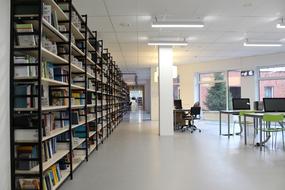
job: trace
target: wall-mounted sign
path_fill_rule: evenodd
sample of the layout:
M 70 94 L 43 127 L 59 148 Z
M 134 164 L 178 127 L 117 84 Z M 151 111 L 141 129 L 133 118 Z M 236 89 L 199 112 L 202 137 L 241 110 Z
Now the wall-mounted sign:
M 250 70 L 246 71 L 241 71 L 241 76 L 243 77 L 254 76 L 254 70 Z

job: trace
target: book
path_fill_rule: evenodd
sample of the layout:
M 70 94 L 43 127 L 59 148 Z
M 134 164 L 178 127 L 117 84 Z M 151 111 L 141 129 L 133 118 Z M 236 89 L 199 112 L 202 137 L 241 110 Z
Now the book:
M 36 45 L 35 36 L 33 35 L 26 35 L 20 34 L 22 35 L 18 35 L 18 42 L 17 46 L 18 45 L 21 47 L 35 47 Z M 33 32 L 33 25 L 31 24 L 16 24 L 16 31 L 19 33 L 26 33 Z
M 15 141 L 24 142 L 37 142 L 38 140 L 38 130 L 36 129 L 16 129 L 15 132 Z
M 53 10 L 51 15 L 52 19 L 52 23 L 51 24 L 58 30 L 59 29 L 58 20 L 57 14 L 55 10 Z
M 52 24 L 52 9 L 51 5 L 48 5 L 43 3 L 43 17 L 48 23 Z
M 19 179 L 19 185 L 21 190 L 40 190 L 41 188 L 40 189 L 40 184 L 39 179 Z

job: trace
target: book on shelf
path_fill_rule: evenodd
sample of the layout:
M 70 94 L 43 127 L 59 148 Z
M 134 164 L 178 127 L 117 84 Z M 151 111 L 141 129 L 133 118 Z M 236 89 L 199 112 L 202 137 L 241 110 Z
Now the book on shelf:
M 32 56 L 28 55 L 16 55 L 18 56 L 14 56 L 14 64 L 18 66 L 13 67 L 15 68 L 14 73 L 14 77 L 36 77 L 37 75 L 37 71 L 35 66 L 21 66 L 21 64 L 37 63 L 36 62 L 36 58 Z
M 43 144 L 43 150 L 42 154 L 44 162 L 45 161 L 49 161 L 47 160 L 52 159 L 54 154 L 56 154 L 57 150 L 57 138 L 55 137 L 50 139 L 46 141 L 45 141 L 41 144 Z
M 52 24 L 52 9 L 51 5 L 48 5 L 43 3 L 43 7 L 42 10 L 43 8 L 42 14 L 43 18 L 49 23 Z
M 36 46 L 36 42 L 35 37 L 34 35 L 28 35 L 20 34 L 22 35 L 18 35 L 17 41 L 17 45 L 19 45 L 21 47 L 34 47 Z M 19 33 L 27 33 L 35 31 L 33 29 L 33 24 L 16 24 L 16 31 Z
M 52 89 L 50 93 L 51 99 L 51 105 L 54 106 L 68 106 L 68 99 L 64 97 L 67 97 L 68 93 L 66 89 L 53 89 L 53 91 Z
M 95 104 L 95 96 L 93 92 L 87 92 L 87 104 Z
M 78 127 L 74 130 L 74 135 L 75 137 L 84 138 L 86 137 L 86 126 L 84 125 L 82 125 Z
M 37 155 L 37 147 L 35 146 L 17 146 L 16 149 L 16 157 L 19 158 L 30 159 L 39 157 Z M 21 160 L 22 161 L 17 161 L 16 168 L 18 170 L 29 170 L 38 165 L 38 163 L 37 161 Z
M 85 104 L 84 95 L 83 93 L 79 92 L 72 92 L 72 97 L 74 100 L 73 101 L 74 105 L 84 105 Z
M 53 69 L 54 75 L 54 80 L 56 80 L 62 82 L 68 83 L 68 76 L 69 72 L 65 69 L 64 69 L 61 67 L 54 67 L 54 71 Z
M 14 134 L 15 136 L 15 141 L 22 142 L 37 142 L 39 140 L 38 135 L 38 129 L 30 129 L 26 128 L 28 129 L 16 129 Z
M 54 79 L 54 66 L 51 62 L 45 61 L 43 61 L 42 64 L 42 78 L 53 79 Z
M 78 111 L 73 111 L 72 114 L 72 124 L 75 125 L 79 124 L 80 120 L 79 122 L 79 115 Z
M 55 54 L 59 53 L 58 52 L 57 50 L 57 46 L 56 42 L 53 42 L 50 40 L 44 35 L 42 37 L 42 46 L 49 51 Z
M 57 14 L 55 10 L 53 10 L 52 13 L 51 17 L 52 15 L 52 24 L 58 31 L 59 27 Z
M 49 168 L 45 173 L 43 179 L 43 189 L 46 190 L 53 190 L 53 187 L 57 185 L 62 179 L 62 172 L 60 168 L 60 164 L 58 163 Z
M 56 129 L 55 120 L 55 113 L 49 113 L 51 114 L 46 114 L 42 115 L 42 122 L 43 132 L 43 136 L 48 136 L 50 135 L 52 131 Z
M 40 187 L 40 182 L 38 178 L 31 178 L 33 179 L 25 178 L 22 178 L 18 179 L 19 188 L 22 190 L 38 190 L 42 189 Z
M 30 85 L 26 84 L 24 85 L 17 85 L 14 87 L 14 91 L 16 98 L 15 96 L 14 107 L 17 108 L 30 108 L 35 107 L 37 102 L 37 98 L 32 98 L 32 95 L 36 94 L 36 85 Z

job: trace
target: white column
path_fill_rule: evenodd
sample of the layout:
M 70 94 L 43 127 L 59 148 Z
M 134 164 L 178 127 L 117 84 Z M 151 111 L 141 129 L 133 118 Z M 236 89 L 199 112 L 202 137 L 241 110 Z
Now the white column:
M 159 119 L 159 128 L 160 136 L 170 136 L 174 134 L 173 125 L 173 80 L 172 76 L 173 56 L 173 51 L 172 47 L 159 47 L 158 53 L 159 65 Z
M 0 189 L 7 190 L 11 190 L 10 183 L 10 133 L 9 128 L 10 130 L 9 109 L 9 82 L 10 78 L 9 73 L 10 73 L 9 68 L 10 60 L 9 62 L 10 30 L 10 0 L 2 0 L 0 10 L 0 23 L 1 27 L 0 44 L 1 53 L 0 54 L 0 62 L 1 66 L 0 73 L 0 128 L 0 146 L 1 154 L 0 169 L 1 173 L 0 184 Z

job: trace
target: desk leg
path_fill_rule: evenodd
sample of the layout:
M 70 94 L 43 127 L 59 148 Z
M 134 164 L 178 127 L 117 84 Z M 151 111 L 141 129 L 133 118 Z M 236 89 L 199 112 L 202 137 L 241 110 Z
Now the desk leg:
M 229 137 L 234 135 L 231 133 L 230 132 L 230 114 L 227 114 L 228 124 L 228 133 L 226 134 L 221 134 L 224 136 L 228 136 L 228 138 L 231 138 Z M 221 127 L 220 128 L 220 134 L 221 132 Z M 221 123 L 219 124 L 221 125 Z M 220 117 L 221 117 L 221 116 L 220 115 Z
M 247 144 L 247 127 L 246 116 L 244 116 L 244 142 L 246 146 Z
M 228 114 L 228 136 L 229 134 L 228 139 L 230 136 L 230 114 Z
M 222 133 L 221 128 L 221 121 L 222 123 L 221 118 L 222 120 L 221 116 L 222 114 L 220 110 L 219 115 L 219 135 L 223 134 Z
M 260 131 L 259 129 L 260 135 L 260 142 L 259 147 L 260 145 L 260 151 L 262 151 L 263 142 L 262 141 L 262 120 L 260 117 L 259 121 L 259 125 Z

